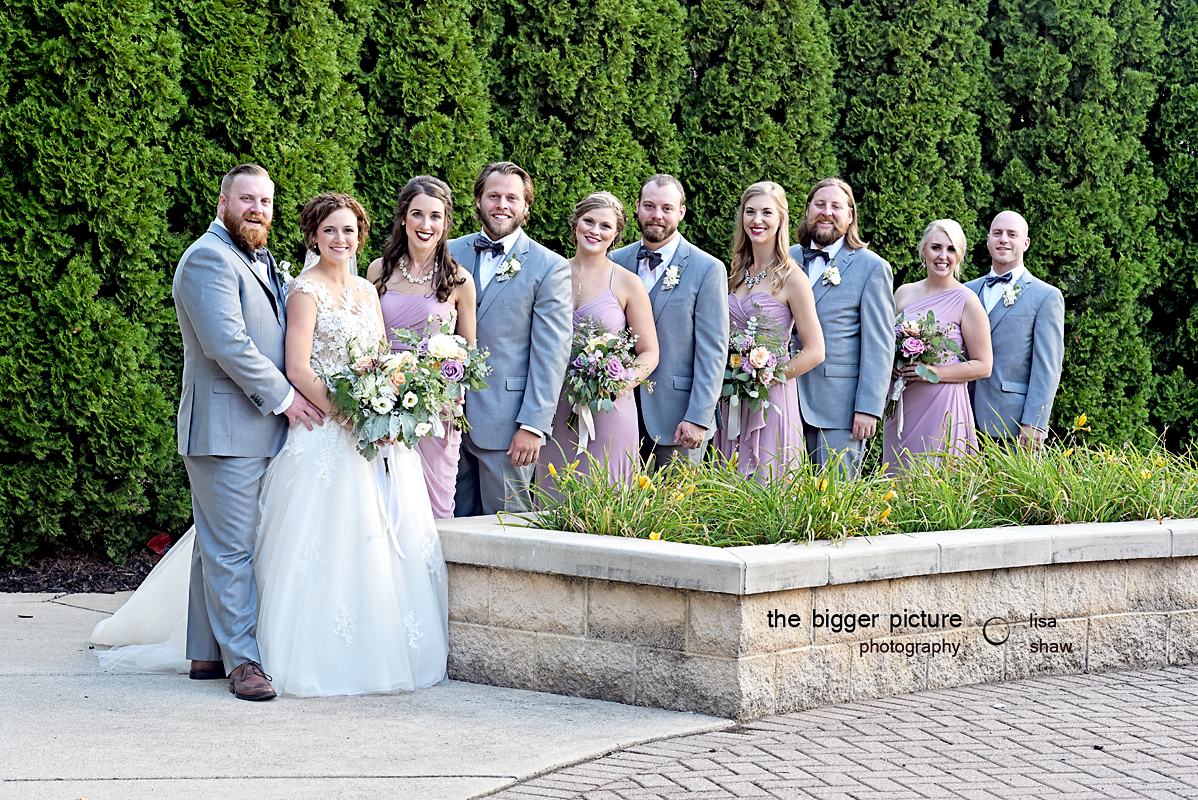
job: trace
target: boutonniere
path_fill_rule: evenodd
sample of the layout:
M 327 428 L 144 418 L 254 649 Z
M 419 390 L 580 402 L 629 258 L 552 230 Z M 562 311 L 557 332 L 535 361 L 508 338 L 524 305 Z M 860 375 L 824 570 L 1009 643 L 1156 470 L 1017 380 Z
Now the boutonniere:
M 836 286 L 840 284 L 841 280 L 840 272 L 834 261 L 827 265 L 822 274 L 822 285 L 829 285 Z
M 291 281 L 293 277 L 291 273 L 291 265 L 289 261 L 276 261 L 275 266 L 275 271 L 283 285 L 285 286 Z
M 1009 307 L 1014 304 L 1022 292 L 1023 287 L 1013 283 L 1007 286 L 1004 290 L 1002 296 L 1004 307 Z
M 677 265 L 671 265 L 665 272 L 662 281 L 662 287 L 663 291 L 667 291 L 677 286 L 680 280 L 680 271 Z
M 495 275 L 495 280 L 499 282 L 503 282 L 509 279 L 521 270 L 521 265 L 517 259 L 514 251 L 498 268 Z

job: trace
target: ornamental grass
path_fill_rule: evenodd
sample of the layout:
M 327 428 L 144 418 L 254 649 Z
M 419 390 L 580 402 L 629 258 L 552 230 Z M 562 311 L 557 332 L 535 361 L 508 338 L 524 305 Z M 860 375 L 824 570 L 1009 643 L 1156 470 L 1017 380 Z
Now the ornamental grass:
M 609 484 L 605 465 L 590 457 L 590 474 L 603 476 L 596 481 L 572 465 L 547 476 L 560 496 L 558 501 L 545 491 L 545 483 L 532 489 L 539 508 L 525 518 L 530 527 L 718 546 L 730 546 L 845 539 L 854 536 L 1010 526 L 1198 517 L 1198 462 L 1192 453 L 1171 453 L 1158 444 L 1146 450 L 1129 443 L 1118 449 L 1076 442 L 1072 436 L 1035 450 L 1007 448 L 987 440 L 979 453 L 957 458 L 920 457 L 900 476 L 887 476 L 883 468 L 853 481 L 804 463 L 780 475 L 772 474 L 758 480 L 741 476 L 734 463 L 720 460 L 675 464 L 654 473 L 640 466 L 630 483 Z

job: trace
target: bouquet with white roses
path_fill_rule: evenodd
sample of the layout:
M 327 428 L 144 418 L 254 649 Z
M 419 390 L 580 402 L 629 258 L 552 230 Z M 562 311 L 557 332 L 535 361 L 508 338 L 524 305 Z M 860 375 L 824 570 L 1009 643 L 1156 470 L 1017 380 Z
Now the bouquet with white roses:
M 589 441 L 595 437 L 593 414 L 613 411 L 615 399 L 631 388 L 636 379 L 635 370 L 642 365 L 636 355 L 635 346 L 639 338 L 626 329 L 616 333 L 608 332 L 597 318 L 588 316 L 577 324 L 573 335 L 570 359 L 564 381 L 565 397 L 571 408 L 566 424 L 578 431 L 579 452 L 585 449 Z M 651 393 L 653 383 L 646 381 L 641 384 Z
M 351 424 L 357 437 L 357 450 L 369 460 L 373 460 L 380 447 L 391 442 L 402 442 L 411 449 L 425 436 L 444 436 L 443 410 L 456 394 L 451 396 L 448 382 L 412 352 L 392 353 L 385 341 L 368 346 L 353 338 L 345 345 L 349 363 L 337 373 L 323 375 L 334 409 Z
M 446 321 L 439 324 L 436 317 L 430 315 L 427 326 L 422 334 L 406 329 L 394 329 L 393 333 L 402 344 L 415 353 L 420 363 L 445 382 L 445 396 L 453 402 L 447 404 L 444 414 L 445 423 L 451 423 L 461 431 L 470 431 L 471 426 L 462 412 L 461 398 L 466 390 L 478 391 L 489 387 L 484 379 L 492 370 L 486 361 L 490 353 L 485 348 L 481 350 L 461 336 L 453 333 L 452 322 Z

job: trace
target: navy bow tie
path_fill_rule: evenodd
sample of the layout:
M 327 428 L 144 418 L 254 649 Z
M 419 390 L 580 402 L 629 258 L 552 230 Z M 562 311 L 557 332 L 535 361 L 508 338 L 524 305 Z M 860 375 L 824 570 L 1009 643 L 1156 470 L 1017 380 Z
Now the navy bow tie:
M 264 265 L 269 265 L 268 252 L 267 248 L 259 248 L 254 250 L 250 254 L 252 259 Z
M 984 278 L 986 287 L 991 287 L 998 283 L 1002 283 L 1006 284 L 1011 282 L 1012 278 L 1012 272 L 1008 272 L 1002 275 L 989 275 Z
M 654 270 L 659 266 L 662 261 L 662 255 L 658 252 L 652 251 L 644 245 L 641 245 L 637 253 L 637 261 L 648 259 L 648 266 L 650 270 Z
M 478 254 L 489 249 L 494 255 L 503 256 L 506 251 L 502 242 L 494 242 L 484 235 L 480 235 L 474 244 L 474 248 Z
M 826 251 L 818 249 L 804 247 L 802 252 L 803 254 L 803 265 L 805 270 L 818 257 L 822 257 L 827 262 L 831 262 L 831 257 Z

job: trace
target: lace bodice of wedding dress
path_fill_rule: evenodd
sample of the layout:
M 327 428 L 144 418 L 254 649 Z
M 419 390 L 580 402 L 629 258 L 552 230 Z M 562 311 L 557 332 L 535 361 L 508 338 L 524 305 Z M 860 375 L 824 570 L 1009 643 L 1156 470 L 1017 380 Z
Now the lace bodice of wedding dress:
M 363 346 L 372 346 L 386 339 L 382 323 L 374 304 L 375 288 L 363 278 L 353 276 L 341 297 L 334 297 L 326 283 L 305 277 L 303 273 L 290 283 L 289 292 L 301 291 L 313 298 L 317 306 L 317 313 L 310 364 L 319 376 L 336 373 L 349 364 L 345 346 L 354 338 Z

